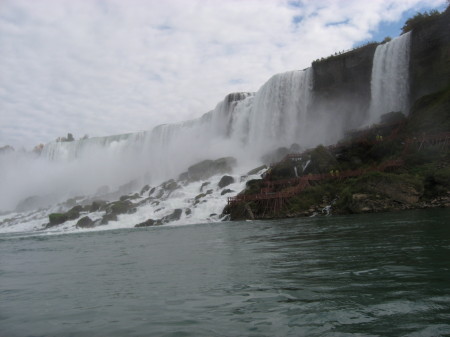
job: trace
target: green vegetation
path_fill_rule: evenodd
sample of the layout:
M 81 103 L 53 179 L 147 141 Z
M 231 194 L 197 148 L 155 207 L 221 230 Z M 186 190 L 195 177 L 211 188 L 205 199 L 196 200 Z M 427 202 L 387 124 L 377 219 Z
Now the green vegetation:
M 437 10 L 429 10 L 431 11 L 426 11 L 422 13 L 418 13 L 414 16 L 406 20 L 405 24 L 402 28 L 402 34 L 403 34 L 410 31 L 419 26 L 425 25 L 434 20 L 435 18 L 440 16 L 442 14 Z
M 434 133 L 445 132 L 450 130 L 450 85 L 447 89 L 439 92 L 424 96 L 416 101 L 411 110 L 406 129 L 407 134 Z
M 425 134 L 437 134 L 450 131 L 450 87 L 445 90 L 425 96 L 416 101 L 409 116 L 405 117 L 401 112 L 392 112 L 382 116 L 382 123 L 365 130 L 350 132 L 344 141 L 333 147 L 325 147 L 321 145 L 304 153 L 301 158 L 287 159 L 269 169 L 269 180 L 274 181 L 295 178 L 295 168 L 299 175 L 337 173 L 343 174 L 347 171 L 362 170 L 370 170 L 358 176 L 344 179 L 334 179 L 332 175 L 326 180 L 310 181 L 311 185 L 293 197 L 288 198 L 283 207 L 272 207 L 265 201 L 256 201 L 238 204 L 227 209 L 232 219 L 238 218 L 243 219 L 249 217 L 249 207 L 256 218 L 303 216 L 321 212 L 324 207 L 332 204 L 333 214 L 388 211 L 424 207 L 435 207 L 450 204 L 450 152 L 445 144 L 422 144 L 420 138 Z M 258 195 L 265 186 L 262 180 L 252 180 L 247 183 L 245 195 Z M 388 172 L 373 171 L 383 163 L 402 158 L 405 165 L 390 168 L 396 170 Z M 289 191 L 292 185 L 282 185 L 278 184 L 276 188 L 272 188 L 268 193 Z M 405 139 L 417 139 L 406 147 Z M 309 159 L 310 163 L 304 173 L 301 171 Z

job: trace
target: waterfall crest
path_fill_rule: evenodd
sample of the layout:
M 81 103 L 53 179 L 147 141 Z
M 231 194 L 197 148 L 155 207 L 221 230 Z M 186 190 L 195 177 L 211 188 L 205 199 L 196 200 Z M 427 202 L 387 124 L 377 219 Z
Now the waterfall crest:
M 21 199 L 35 195 L 51 195 L 60 199 L 75 195 L 94 193 L 99 186 L 106 185 L 114 188 L 135 179 L 154 184 L 176 177 L 191 165 L 203 160 L 229 156 L 236 157 L 242 170 L 260 165 L 261 156 L 279 147 L 288 147 L 294 143 L 307 147 L 335 142 L 341 137 L 347 126 L 346 115 L 330 111 L 322 111 L 314 106 L 313 87 L 313 68 L 308 68 L 274 75 L 255 93 L 235 93 L 227 95 L 216 107 L 199 118 L 184 122 L 157 126 L 151 130 L 106 137 L 97 137 L 69 142 L 53 142 L 46 144 L 39 158 L 20 158 L 20 154 L 9 155 L 9 158 L 1 158 L 0 191 L 0 209 L 10 209 Z M 371 101 L 367 123 L 377 122 L 382 114 L 392 111 L 408 112 L 409 84 L 409 56 L 410 34 L 408 33 L 377 47 L 373 61 L 371 85 Z
M 373 62 L 371 84 L 371 100 L 368 124 L 379 122 L 381 115 L 389 112 L 400 111 L 407 115 L 409 112 L 409 79 L 410 37 L 411 33 L 408 32 L 393 40 L 377 47 L 375 53 Z

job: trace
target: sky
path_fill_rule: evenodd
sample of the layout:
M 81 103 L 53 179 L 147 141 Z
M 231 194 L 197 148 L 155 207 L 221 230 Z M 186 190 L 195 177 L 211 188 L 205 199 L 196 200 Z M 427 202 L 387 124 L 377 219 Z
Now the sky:
M 30 150 L 39 143 L 47 143 L 70 132 L 75 138 L 111 135 L 152 129 L 156 125 L 181 121 L 198 117 L 211 110 L 230 92 L 257 91 L 273 74 L 309 67 L 312 61 L 362 44 L 368 41 L 380 41 L 386 36 L 397 37 L 405 20 L 419 11 L 445 7 L 445 0 L 306 0 L 300 1 L 278 0 L 0 0 L 0 147 L 6 145 Z

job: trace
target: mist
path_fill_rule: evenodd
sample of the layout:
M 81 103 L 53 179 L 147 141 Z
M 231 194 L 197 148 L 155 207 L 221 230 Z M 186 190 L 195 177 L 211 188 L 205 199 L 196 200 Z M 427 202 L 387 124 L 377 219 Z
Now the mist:
M 339 140 L 347 130 L 364 126 L 376 122 L 383 113 L 407 109 L 408 97 L 408 86 L 402 85 L 408 72 L 409 52 L 409 33 L 377 47 L 372 69 L 371 101 L 366 103 L 366 110 L 348 107 L 362 107 L 361 102 L 343 99 L 339 103 L 332 97 L 328 98 L 314 91 L 314 68 L 291 71 L 274 75 L 255 93 L 236 93 L 227 95 L 215 108 L 198 119 L 172 124 L 160 125 L 149 131 L 105 137 L 97 137 L 69 142 L 51 142 L 45 145 L 40 156 L 35 156 L 28 153 L 10 153 L 0 157 L 1 168 L 0 183 L 2 187 L 0 194 L 0 211 L 11 210 L 22 200 L 31 196 L 43 197 L 50 203 L 76 196 L 94 195 L 101 186 L 114 190 L 127 183 L 144 184 L 158 184 L 167 179 L 176 178 L 191 165 L 203 160 L 231 156 L 237 159 L 236 173 L 240 174 L 261 164 L 264 155 L 280 147 L 289 147 L 293 144 L 299 144 L 301 148 L 309 148 L 321 144 L 331 144 Z M 397 81 L 380 81 L 388 75 Z

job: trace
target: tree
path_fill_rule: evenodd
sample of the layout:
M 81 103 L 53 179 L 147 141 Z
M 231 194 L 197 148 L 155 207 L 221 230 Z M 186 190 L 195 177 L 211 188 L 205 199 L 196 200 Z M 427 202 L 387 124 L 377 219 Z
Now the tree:
M 418 13 L 414 16 L 406 20 L 405 24 L 402 28 L 402 34 L 403 34 L 410 31 L 419 25 L 421 25 L 441 15 L 440 11 L 433 9 L 435 10 L 426 11 L 422 13 Z

